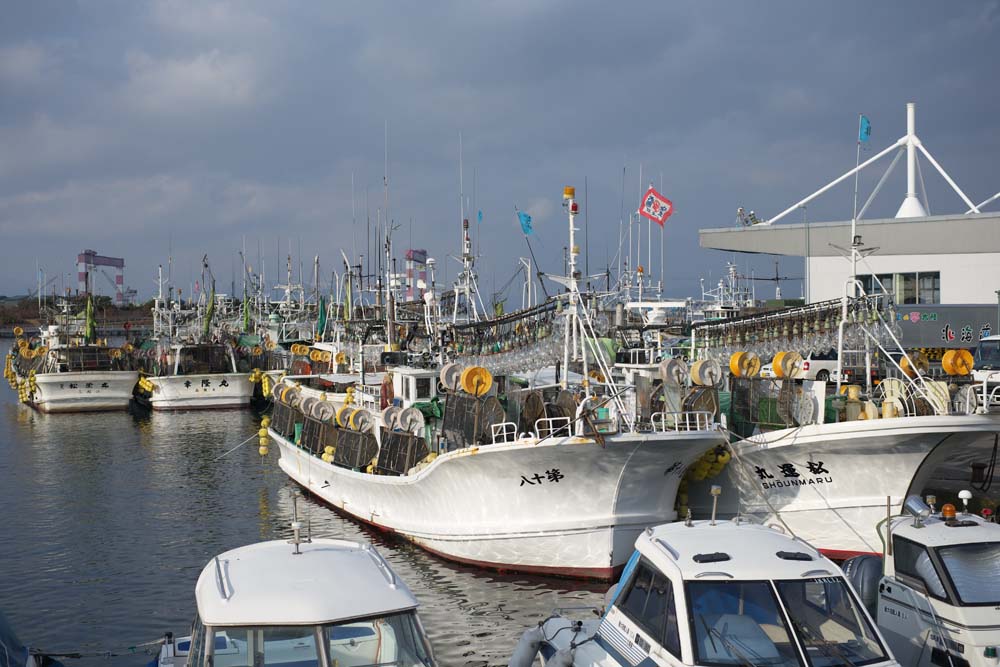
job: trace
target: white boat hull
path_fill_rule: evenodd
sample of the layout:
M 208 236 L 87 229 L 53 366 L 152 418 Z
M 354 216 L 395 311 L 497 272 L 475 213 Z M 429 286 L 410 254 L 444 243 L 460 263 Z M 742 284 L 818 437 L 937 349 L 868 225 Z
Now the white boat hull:
M 936 467 L 942 462 L 978 451 L 988 453 L 1000 431 L 1000 417 L 991 415 L 913 417 L 816 425 L 768 432 L 734 443 L 734 462 L 713 482 L 727 489 L 720 502 L 720 515 L 731 516 L 738 511 L 786 528 L 835 559 L 868 553 L 882 553 L 883 547 L 875 525 L 886 516 L 887 497 L 894 513 L 899 513 L 907 494 L 921 493 Z M 689 496 L 693 513 L 701 517 L 711 510 L 707 482 L 690 485 Z
M 362 521 L 399 534 L 433 552 L 450 559 L 495 569 L 605 579 L 611 578 L 630 556 L 636 538 L 645 527 L 676 519 L 674 505 L 677 488 L 684 470 L 707 450 L 724 441 L 718 430 L 609 436 L 605 447 L 581 438 L 529 440 L 464 449 L 442 455 L 421 470 L 406 476 L 382 476 L 357 472 L 329 464 L 297 446 L 272 430 L 270 434 L 280 448 L 280 467 L 296 482 L 329 504 Z
M 148 400 L 152 409 L 161 411 L 178 410 L 237 408 L 249 407 L 256 385 L 250 382 L 248 373 L 214 374 L 152 377 L 148 379 L 155 385 L 152 395 Z
M 52 413 L 123 410 L 127 408 L 138 378 L 137 371 L 89 371 L 83 372 L 49 373 L 35 375 L 35 380 L 37 387 L 30 404 L 41 412 Z

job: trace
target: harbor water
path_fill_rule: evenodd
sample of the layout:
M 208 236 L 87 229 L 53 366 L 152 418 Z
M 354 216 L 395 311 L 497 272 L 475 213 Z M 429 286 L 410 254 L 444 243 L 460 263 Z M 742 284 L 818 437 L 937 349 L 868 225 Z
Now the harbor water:
M 24 643 L 53 652 L 116 653 L 120 657 L 92 657 L 68 661 L 68 665 L 144 665 L 152 658 L 129 646 L 156 639 L 168 631 L 187 635 L 195 611 L 194 585 L 203 566 L 217 553 L 255 541 L 289 538 L 295 485 L 278 468 L 276 447 L 262 461 L 255 440 L 223 457 L 223 453 L 256 433 L 260 420 L 249 411 L 136 414 L 120 413 L 45 415 L 17 403 L 16 392 L 2 391 L 0 395 L 0 499 L 3 515 L 0 533 L 0 606 Z M 377 532 L 339 515 L 309 497 L 299 500 L 300 517 L 311 524 L 313 536 L 372 541 L 410 586 L 421 603 L 421 615 L 441 665 L 504 665 L 522 630 L 548 616 L 552 609 L 600 605 L 607 585 L 493 573 L 446 562 L 398 539 Z

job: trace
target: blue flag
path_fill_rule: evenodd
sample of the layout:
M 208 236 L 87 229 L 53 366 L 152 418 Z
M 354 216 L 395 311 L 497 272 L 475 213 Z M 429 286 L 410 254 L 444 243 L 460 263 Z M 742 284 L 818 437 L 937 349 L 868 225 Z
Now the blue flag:
M 523 232 L 526 236 L 532 234 L 532 219 L 530 215 L 522 211 L 517 211 L 517 215 Z
M 482 210 L 479 210 L 477 216 L 478 223 L 481 223 L 483 219 L 483 214 Z
M 867 116 L 861 114 L 859 125 L 859 135 L 858 139 L 859 143 L 863 143 L 869 140 L 871 133 L 871 124 Z

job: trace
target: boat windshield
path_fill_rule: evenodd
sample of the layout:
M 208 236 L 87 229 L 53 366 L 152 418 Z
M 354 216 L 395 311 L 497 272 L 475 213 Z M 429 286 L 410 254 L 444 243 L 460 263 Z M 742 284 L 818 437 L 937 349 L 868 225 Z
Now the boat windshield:
M 1000 605 L 1000 542 L 984 542 L 949 546 L 936 549 L 946 572 L 952 583 L 962 605 Z
M 790 621 L 804 648 L 810 665 L 818 667 L 869 665 L 887 660 L 886 653 L 869 621 L 861 611 L 849 591 L 845 579 L 838 577 L 784 581 L 776 582 L 776 586 L 787 611 Z
M 332 667 L 338 665 L 373 667 L 391 665 L 395 667 L 432 667 L 434 663 L 429 646 L 415 612 L 411 611 L 358 621 L 320 626 L 269 626 L 213 628 L 214 639 L 211 666 L 216 667 L 260 667 L 270 665 L 285 667 Z M 328 662 L 321 662 L 318 648 L 326 641 Z
M 801 665 L 798 651 L 790 636 L 771 584 L 765 581 L 687 581 L 686 587 L 693 627 L 693 641 L 697 664 L 720 666 L 736 665 L 745 666 L 792 667 Z
M 984 370 L 996 370 L 1000 369 L 1000 340 L 984 340 L 979 343 L 974 355 L 974 368 Z

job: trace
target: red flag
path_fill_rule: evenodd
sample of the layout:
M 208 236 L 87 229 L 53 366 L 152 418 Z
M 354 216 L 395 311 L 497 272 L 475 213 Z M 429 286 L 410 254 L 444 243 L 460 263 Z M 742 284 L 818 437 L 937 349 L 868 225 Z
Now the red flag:
M 674 208 L 672 202 L 654 189 L 651 186 L 644 196 L 642 204 L 638 212 L 643 216 L 658 223 L 662 227 L 665 221 L 673 212 Z

